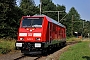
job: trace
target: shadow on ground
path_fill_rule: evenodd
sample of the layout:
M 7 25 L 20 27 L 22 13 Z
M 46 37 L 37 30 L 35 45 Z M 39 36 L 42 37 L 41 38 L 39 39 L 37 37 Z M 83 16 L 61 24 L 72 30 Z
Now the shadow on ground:
M 83 56 L 82 58 L 89 60 L 90 60 L 90 57 L 88 56 Z

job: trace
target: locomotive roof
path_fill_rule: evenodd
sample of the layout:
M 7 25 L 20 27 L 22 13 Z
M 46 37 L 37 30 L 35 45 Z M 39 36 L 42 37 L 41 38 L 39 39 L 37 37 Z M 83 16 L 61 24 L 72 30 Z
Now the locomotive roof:
M 35 15 L 32 17 L 46 17 L 48 21 L 58 25 L 65 28 L 66 27 L 62 24 L 51 18 L 45 15 Z

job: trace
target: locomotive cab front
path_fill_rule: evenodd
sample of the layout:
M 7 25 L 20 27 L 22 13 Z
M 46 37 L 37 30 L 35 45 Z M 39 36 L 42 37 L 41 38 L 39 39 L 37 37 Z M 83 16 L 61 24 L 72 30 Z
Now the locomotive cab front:
M 22 20 L 20 25 L 18 37 L 18 41 L 19 41 L 22 42 L 20 41 L 25 42 L 36 42 L 34 41 L 40 42 L 41 40 L 42 30 L 42 26 L 43 18 L 23 18 L 23 20 Z

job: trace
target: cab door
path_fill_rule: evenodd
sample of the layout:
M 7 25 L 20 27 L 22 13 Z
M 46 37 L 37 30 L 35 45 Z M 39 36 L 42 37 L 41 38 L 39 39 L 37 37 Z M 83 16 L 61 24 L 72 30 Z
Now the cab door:
M 51 44 L 52 36 L 52 23 L 49 22 L 49 41 Z

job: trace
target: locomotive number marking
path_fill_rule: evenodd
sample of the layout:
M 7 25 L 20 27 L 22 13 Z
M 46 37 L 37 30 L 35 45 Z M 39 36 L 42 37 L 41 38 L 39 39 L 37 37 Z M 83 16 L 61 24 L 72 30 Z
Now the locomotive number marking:
M 33 40 L 33 38 L 27 38 L 27 40 Z

